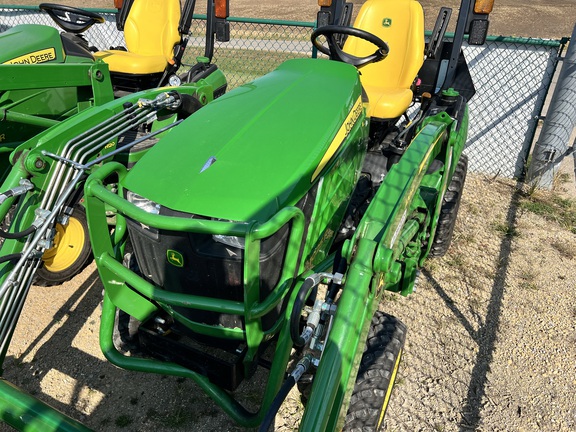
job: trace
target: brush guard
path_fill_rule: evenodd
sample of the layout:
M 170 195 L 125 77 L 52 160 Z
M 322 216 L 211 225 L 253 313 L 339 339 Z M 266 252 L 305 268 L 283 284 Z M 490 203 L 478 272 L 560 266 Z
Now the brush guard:
M 188 377 L 193 379 L 238 423 L 248 426 L 258 425 L 264 414 L 262 410 L 269 406 L 283 379 L 292 343 L 286 325 L 285 311 L 281 313 L 271 325 L 263 327 L 263 318 L 286 301 L 295 282 L 305 225 L 304 213 L 297 207 L 285 207 L 265 223 L 239 223 L 158 215 L 148 213 L 105 188 L 105 178 L 116 174 L 121 185 L 128 171 L 121 164 L 108 163 L 88 178 L 85 190 L 86 205 L 94 254 L 105 289 L 100 336 L 102 350 L 107 358 L 116 365 L 125 369 Z M 262 346 L 275 335 L 280 334 L 261 408 L 258 413 L 250 413 L 226 391 L 213 383 L 203 373 L 169 362 L 124 356 L 115 349 L 112 340 L 115 314 L 118 307 L 142 322 L 162 309 L 174 319 L 200 335 L 243 343 L 246 347 L 241 359 L 241 376 L 251 375 Z M 243 274 L 242 282 L 243 302 L 168 291 L 143 278 L 122 264 L 123 248 L 127 239 L 127 218 L 155 229 L 176 232 L 243 237 L 245 245 L 242 262 Z M 273 235 L 289 224 L 289 231 L 281 274 L 276 286 L 266 295 L 261 297 L 260 286 L 260 250 L 262 241 Z M 241 316 L 245 328 L 231 328 L 190 321 L 179 311 L 184 308 Z M 106 206 L 113 206 L 117 211 L 116 231 L 113 237 L 104 232 Z

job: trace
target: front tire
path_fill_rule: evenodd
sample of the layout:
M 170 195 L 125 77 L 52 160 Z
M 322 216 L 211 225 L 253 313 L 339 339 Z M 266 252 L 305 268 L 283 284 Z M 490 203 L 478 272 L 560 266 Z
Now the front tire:
M 404 324 L 394 317 L 377 310 L 371 324 L 364 352 L 361 361 L 344 426 L 343 431 L 354 432 L 378 431 L 382 429 L 384 418 L 393 388 L 401 357 L 407 330 Z
M 87 221 L 85 211 L 82 207 L 77 206 L 69 219 L 69 223 L 65 226 L 57 223 L 55 227 L 56 231 L 53 247 L 45 251 L 42 258 L 44 262 L 42 267 L 37 272 L 37 277 L 35 282 L 37 285 L 48 286 L 57 285 L 69 280 L 81 271 L 82 271 L 92 258 L 89 236 Z
M 458 162 L 443 199 L 439 217 L 431 248 L 429 253 L 429 257 L 441 257 L 445 255 L 451 243 L 466 177 L 468 164 L 468 160 L 467 156 L 462 154 Z

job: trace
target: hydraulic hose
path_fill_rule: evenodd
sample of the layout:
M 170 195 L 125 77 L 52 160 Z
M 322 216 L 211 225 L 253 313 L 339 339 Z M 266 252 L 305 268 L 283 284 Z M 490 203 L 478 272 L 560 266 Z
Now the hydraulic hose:
M 25 237 L 31 234 L 36 231 L 37 227 L 35 225 L 31 225 L 30 227 L 23 231 L 15 233 L 11 233 L 4 231 L 0 229 L 0 237 L 7 239 L 17 239 Z
M 0 257 L 0 264 L 10 261 L 16 260 L 21 258 L 22 254 L 20 253 L 13 253 L 15 254 L 11 254 Z
M 306 340 L 301 336 L 299 327 L 300 317 L 306 301 L 312 291 L 319 283 L 314 277 L 308 277 L 304 282 L 298 292 L 290 317 L 290 332 L 291 338 L 295 346 L 300 347 L 305 346 Z
M 311 355 L 307 353 L 298 363 L 295 369 L 284 382 L 276 396 L 272 402 L 268 411 L 259 428 L 259 432 L 268 432 L 269 429 L 280 407 L 293 387 L 299 380 L 303 374 L 307 371 L 310 366 L 312 359 Z
M 34 189 L 34 185 L 27 179 L 21 179 L 19 185 L 8 190 L 6 192 L 0 193 L 0 205 L 8 198 L 17 196 L 25 194 L 25 193 Z

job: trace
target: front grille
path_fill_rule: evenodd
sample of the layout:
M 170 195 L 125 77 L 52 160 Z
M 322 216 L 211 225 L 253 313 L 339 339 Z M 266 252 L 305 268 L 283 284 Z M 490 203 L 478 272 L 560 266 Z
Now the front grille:
M 168 291 L 234 301 L 244 302 L 244 291 L 243 284 L 244 250 L 214 241 L 213 235 L 162 230 L 146 227 L 135 221 L 128 219 L 128 231 L 140 271 L 149 280 Z M 266 298 L 279 282 L 284 262 L 289 232 L 289 224 L 285 226 L 268 238 L 261 240 L 260 267 L 260 300 Z M 192 322 L 231 328 L 244 328 L 244 319 L 240 316 L 180 307 L 173 308 Z M 265 316 L 262 322 L 264 331 L 268 330 L 276 321 L 281 310 L 280 306 Z M 170 216 L 194 218 L 198 216 L 173 211 L 162 207 L 159 214 Z

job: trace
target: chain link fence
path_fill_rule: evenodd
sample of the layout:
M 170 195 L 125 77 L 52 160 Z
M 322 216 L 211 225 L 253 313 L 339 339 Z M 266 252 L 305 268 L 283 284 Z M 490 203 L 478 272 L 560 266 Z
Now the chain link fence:
M 508 177 L 519 177 L 523 174 L 547 94 L 561 53 L 567 40 L 555 41 L 551 40 L 493 37 L 483 46 L 464 46 L 464 51 L 477 92 L 470 104 L 470 124 L 468 141 L 465 151 L 469 157 L 469 170 Z M 213 60 L 225 73 L 229 83 L 229 89 L 239 86 L 274 69 L 285 60 L 312 56 L 310 37 L 315 23 L 309 23 L 230 18 L 231 41 L 216 44 Z M 95 10 L 106 19 L 106 23 L 93 26 L 85 35 L 90 44 L 100 49 L 125 45 L 122 33 L 117 31 L 115 23 L 115 10 Z M 5 6 L 0 8 L 0 33 L 18 24 L 35 23 L 56 26 L 48 16 L 34 7 L 21 7 Z M 185 67 L 195 63 L 195 57 L 204 55 L 206 18 L 198 16 L 193 20 L 190 40 L 183 60 Z
M 558 63 L 560 53 L 564 45 L 558 41 L 551 41 L 535 39 L 500 38 L 491 38 L 485 46 L 465 46 L 464 51 L 477 92 L 470 104 L 470 127 L 465 151 L 469 158 L 469 168 L 473 171 L 508 177 L 520 177 L 524 174 L 527 160 L 549 88 Z
M 314 23 L 288 22 L 269 20 L 255 20 L 230 18 L 230 42 L 216 42 L 213 58 L 213 62 L 226 73 L 229 89 L 239 86 L 271 71 L 287 59 L 312 57 L 312 46 L 310 40 L 310 35 L 314 27 Z M 184 59 L 184 64 L 193 64 L 195 57 L 204 53 L 205 39 L 204 40 L 206 20 L 195 19 L 192 26 L 193 32 L 187 47 Z

